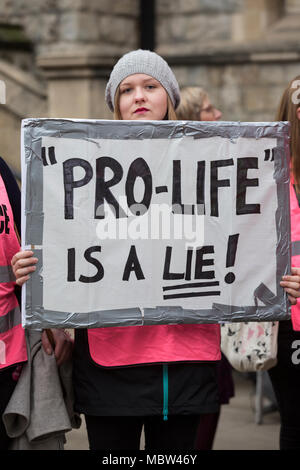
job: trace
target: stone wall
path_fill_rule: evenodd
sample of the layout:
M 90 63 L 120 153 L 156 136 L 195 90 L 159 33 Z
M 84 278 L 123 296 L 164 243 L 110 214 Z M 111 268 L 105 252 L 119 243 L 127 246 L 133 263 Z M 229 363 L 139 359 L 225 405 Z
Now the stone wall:
M 156 51 L 166 58 L 174 70 L 181 86 L 188 85 L 201 85 L 207 89 L 212 101 L 223 111 L 223 120 L 259 121 L 272 120 L 281 94 L 288 81 L 299 73 L 300 57 L 300 0 L 156 0 Z M 117 58 L 128 51 L 139 47 L 139 16 L 140 1 L 133 0 L 0 0 L 0 24 L 22 26 L 25 37 L 32 45 L 32 52 L 25 59 L 11 60 L 16 68 L 27 69 L 29 83 L 38 83 L 38 88 L 28 93 L 25 81 L 19 83 L 8 77 L 8 101 L 6 106 L 0 105 L 0 153 L 11 158 L 14 167 L 19 168 L 19 146 L 13 145 L 19 138 L 18 130 L 21 117 L 42 115 L 50 117 L 111 118 L 104 101 L 105 85 L 111 69 Z M 0 34 L 0 58 L 13 59 L 12 52 L 1 49 L 1 38 Z M 0 63 L 0 78 L 5 75 Z M 21 111 L 17 112 L 15 95 Z
M 286 12 L 293 14 L 298 13 L 300 13 L 300 4 L 299 0 L 286 0 Z
M 35 46 L 35 50 L 37 55 L 59 48 L 66 50 L 84 46 L 101 55 L 118 55 L 137 46 L 137 32 L 138 0 L 13 0 L 0 0 L 0 21 L 12 24 L 21 24 L 24 28 L 25 33 Z
M 28 117 L 45 117 L 47 114 L 47 96 L 45 88 L 31 75 L 21 70 L 17 67 L 4 61 L 0 61 L 0 80 L 6 84 L 6 104 L 0 104 L 0 155 L 8 161 L 18 178 L 21 172 L 20 151 L 20 139 L 21 119 Z
M 222 111 L 224 120 L 258 121 L 273 120 L 280 97 L 289 80 L 299 74 L 300 56 L 300 0 L 190 0 L 158 1 L 157 51 L 166 57 L 175 72 L 181 86 L 198 85 L 207 89 L 212 100 Z
M 206 65 L 195 66 L 191 68 L 184 66 L 174 66 L 174 71 L 182 87 L 183 86 L 193 86 L 198 85 L 203 87 L 208 91 L 211 100 L 222 112 L 222 119 L 236 121 L 270 121 L 274 120 L 276 111 L 281 95 L 289 80 L 299 74 L 299 65 L 293 62 L 289 63 L 284 62 L 284 66 L 272 63 L 267 64 L 255 63 L 238 64 Z
M 7 105 L 0 105 L 0 153 L 9 161 L 16 172 L 20 172 L 20 147 L 19 142 L 21 118 L 42 116 L 53 117 L 98 118 L 111 117 L 104 103 L 104 93 L 105 83 L 116 58 L 129 50 L 137 48 L 139 39 L 138 27 L 139 9 L 139 0 L 0 0 L 0 24 L 22 27 L 25 41 L 32 44 L 32 52 L 20 57 L 20 53 L 3 44 L 1 50 L 1 34 L 0 38 L 0 57 L 15 67 L 13 76 L 24 73 L 28 73 L 27 82 L 18 82 L 8 75 L 0 63 L 0 79 L 6 80 L 7 96 Z M 34 92 L 28 93 L 29 84 L 37 81 L 44 96 Z M 14 104 L 17 100 L 19 108 L 17 113 Z
M 161 0 L 157 2 L 157 23 L 156 28 L 157 36 L 156 38 L 158 51 L 162 54 L 173 55 L 194 54 L 215 42 L 226 41 L 230 40 L 232 36 L 232 28 L 233 16 L 243 7 L 243 0 Z

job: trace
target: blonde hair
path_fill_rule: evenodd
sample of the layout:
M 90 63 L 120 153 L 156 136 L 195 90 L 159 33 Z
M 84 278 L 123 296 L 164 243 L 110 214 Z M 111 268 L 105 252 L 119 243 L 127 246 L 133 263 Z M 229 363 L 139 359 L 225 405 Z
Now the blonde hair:
M 167 95 L 167 111 L 166 115 L 164 119 L 167 120 L 177 120 L 177 116 L 174 107 L 170 98 L 168 94 Z M 119 105 L 120 92 L 120 88 L 118 86 L 118 88 L 115 95 L 114 110 L 114 114 L 113 116 L 115 120 L 122 120 L 122 118 Z
M 299 81 L 300 84 L 300 74 L 294 78 L 294 79 L 290 81 L 281 98 L 279 106 L 277 111 L 276 118 L 277 121 L 289 121 L 291 125 L 290 134 L 290 152 L 292 165 L 292 169 L 297 191 L 300 192 L 300 122 L 297 116 L 297 111 L 300 106 L 300 104 L 293 102 L 293 95 L 296 91 L 297 94 L 297 86 L 293 87 L 294 82 Z
M 207 93 L 204 89 L 200 87 L 195 86 L 193 87 L 184 87 L 180 90 L 181 100 L 179 106 L 176 111 L 177 117 L 180 120 L 189 120 L 200 121 L 200 113 L 203 105 L 203 101 L 208 97 Z

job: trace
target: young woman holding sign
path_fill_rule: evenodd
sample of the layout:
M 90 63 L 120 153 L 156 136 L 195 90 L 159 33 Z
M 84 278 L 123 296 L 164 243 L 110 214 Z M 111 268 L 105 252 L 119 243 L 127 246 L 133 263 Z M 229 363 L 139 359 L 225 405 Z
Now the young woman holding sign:
M 139 449 L 141 433 L 144 424 L 146 449 L 193 449 L 200 413 L 217 412 L 219 408 L 215 366 L 220 357 L 220 330 L 218 325 L 174 325 L 136 326 L 75 330 L 74 378 L 76 409 L 85 415 L 90 446 L 92 450 L 107 449 Z M 179 88 L 175 77 L 168 65 L 158 54 L 149 51 L 137 50 L 123 56 L 113 68 L 106 90 L 106 100 L 116 119 L 136 120 L 176 120 L 175 110 L 180 100 Z M 18 284 L 25 282 L 33 268 L 33 253 L 23 251 L 14 256 L 13 265 Z
M 155 326 L 102 328 L 85 332 L 76 331 L 75 363 L 74 368 L 76 397 L 78 410 L 85 414 L 91 449 L 120 448 L 139 449 L 142 426 L 144 425 L 146 450 L 160 449 L 193 449 L 199 417 L 200 413 L 218 410 L 218 393 L 216 381 L 215 363 L 220 357 L 219 343 L 220 339 L 219 325 L 159 325 Z M 168 65 L 162 58 L 153 52 L 137 50 L 123 56 L 115 66 L 111 74 L 106 90 L 106 100 L 116 119 L 133 120 L 153 120 L 176 119 L 175 109 L 180 101 L 179 89 L 176 79 Z
M 74 380 L 77 411 L 85 414 L 90 447 L 94 450 L 107 449 L 139 449 L 141 432 L 144 425 L 146 450 L 164 449 L 173 450 L 193 449 L 200 414 L 218 412 L 219 401 L 216 377 L 216 363 L 220 358 L 220 330 L 218 325 L 186 325 L 135 326 L 76 330 L 74 356 Z M 175 111 L 180 101 L 178 83 L 167 63 L 158 55 L 149 51 L 137 50 L 124 55 L 115 65 L 106 88 L 106 100 L 116 119 L 137 120 L 159 120 L 176 119 Z M 31 251 L 15 254 L 12 263 L 18 284 L 22 285 L 26 281 L 36 262 Z M 298 279 L 293 285 L 295 297 L 300 296 Z

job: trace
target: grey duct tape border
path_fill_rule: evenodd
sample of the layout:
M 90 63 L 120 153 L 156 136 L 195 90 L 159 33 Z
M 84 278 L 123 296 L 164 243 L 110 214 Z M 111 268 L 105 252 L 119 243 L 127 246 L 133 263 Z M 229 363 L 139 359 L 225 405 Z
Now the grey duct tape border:
M 289 165 L 287 157 L 289 153 L 288 137 L 289 124 L 285 122 L 261 123 L 213 122 L 207 123 L 184 121 L 160 121 L 156 123 L 150 122 L 105 121 L 56 119 L 28 119 L 23 121 L 25 156 L 27 171 L 26 218 L 25 245 L 43 245 L 43 169 L 41 155 L 41 137 L 58 137 L 91 140 L 98 139 L 139 139 L 180 138 L 187 135 L 195 138 L 205 138 L 216 136 L 228 138 L 233 142 L 240 137 L 256 138 L 268 137 L 277 139 L 277 146 L 274 152 L 274 177 L 277 183 L 277 195 L 283 203 L 277 208 L 276 216 L 277 234 L 277 287 L 283 274 L 290 273 L 290 228 L 289 203 Z M 178 307 L 168 307 L 146 308 L 141 312 L 140 308 L 99 311 L 84 313 L 51 311 L 43 309 L 42 250 L 34 250 L 39 262 L 37 269 L 27 284 L 25 305 L 26 327 L 35 329 L 52 327 L 73 328 L 86 328 L 141 325 L 199 323 L 210 323 L 244 321 L 265 321 L 284 320 L 290 318 L 288 299 L 282 289 L 278 292 L 272 293 L 260 283 L 253 294 L 254 306 L 230 306 L 214 303 L 211 309 L 189 310 Z M 265 305 L 257 306 L 257 298 Z
M 218 122 L 178 121 L 135 121 L 87 120 L 57 119 L 26 119 L 21 121 L 27 137 L 31 138 L 31 143 L 46 136 L 59 138 L 60 137 L 90 140 L 97 139 L 134 139 L 181 138 L 184 136 L 191 136 L 195 138 L 202 138 L 216 136 L 227 138 L 234 140 L 240 137 L 258 138 L 267 137 L 275 138 L 280 136 L 284 136 L 289 130 L 289 122 L 232 122 L 230 121 Z M 234 126 L 234 133 L 231 131 Z
M 26 194 L 26 204 L 25 208 L 26 216 L 25 241 L 26 245 L 28 244 L 28 240 L 32 240 L 30 244 L 42 245 L 43 218 L 43 166 L 41 160 L 41 137 L 35 137 L 34 130 L 29 130 L 24 140 L 25 152 L 25 161 L 27 169 Z

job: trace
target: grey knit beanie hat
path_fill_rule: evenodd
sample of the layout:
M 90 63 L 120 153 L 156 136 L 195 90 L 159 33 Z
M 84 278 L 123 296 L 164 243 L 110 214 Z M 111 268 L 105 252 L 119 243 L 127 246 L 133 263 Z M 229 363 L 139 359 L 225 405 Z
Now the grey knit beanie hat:
M 105 98 L 108 105 L 111 111 L 114 111 L 114 100 L 117 89 L 121 82 L 128 76 L 139 73 L 148 75 L 158 80 L 167 92 L 175 109 L 176 109 L 180 101 L 180 93 L 178 84 L 174 74 L 165 60 L 154 52 L 140 49 L 128 53 L 121 57 L 112 70 L 109 80 L 106 87 Z

